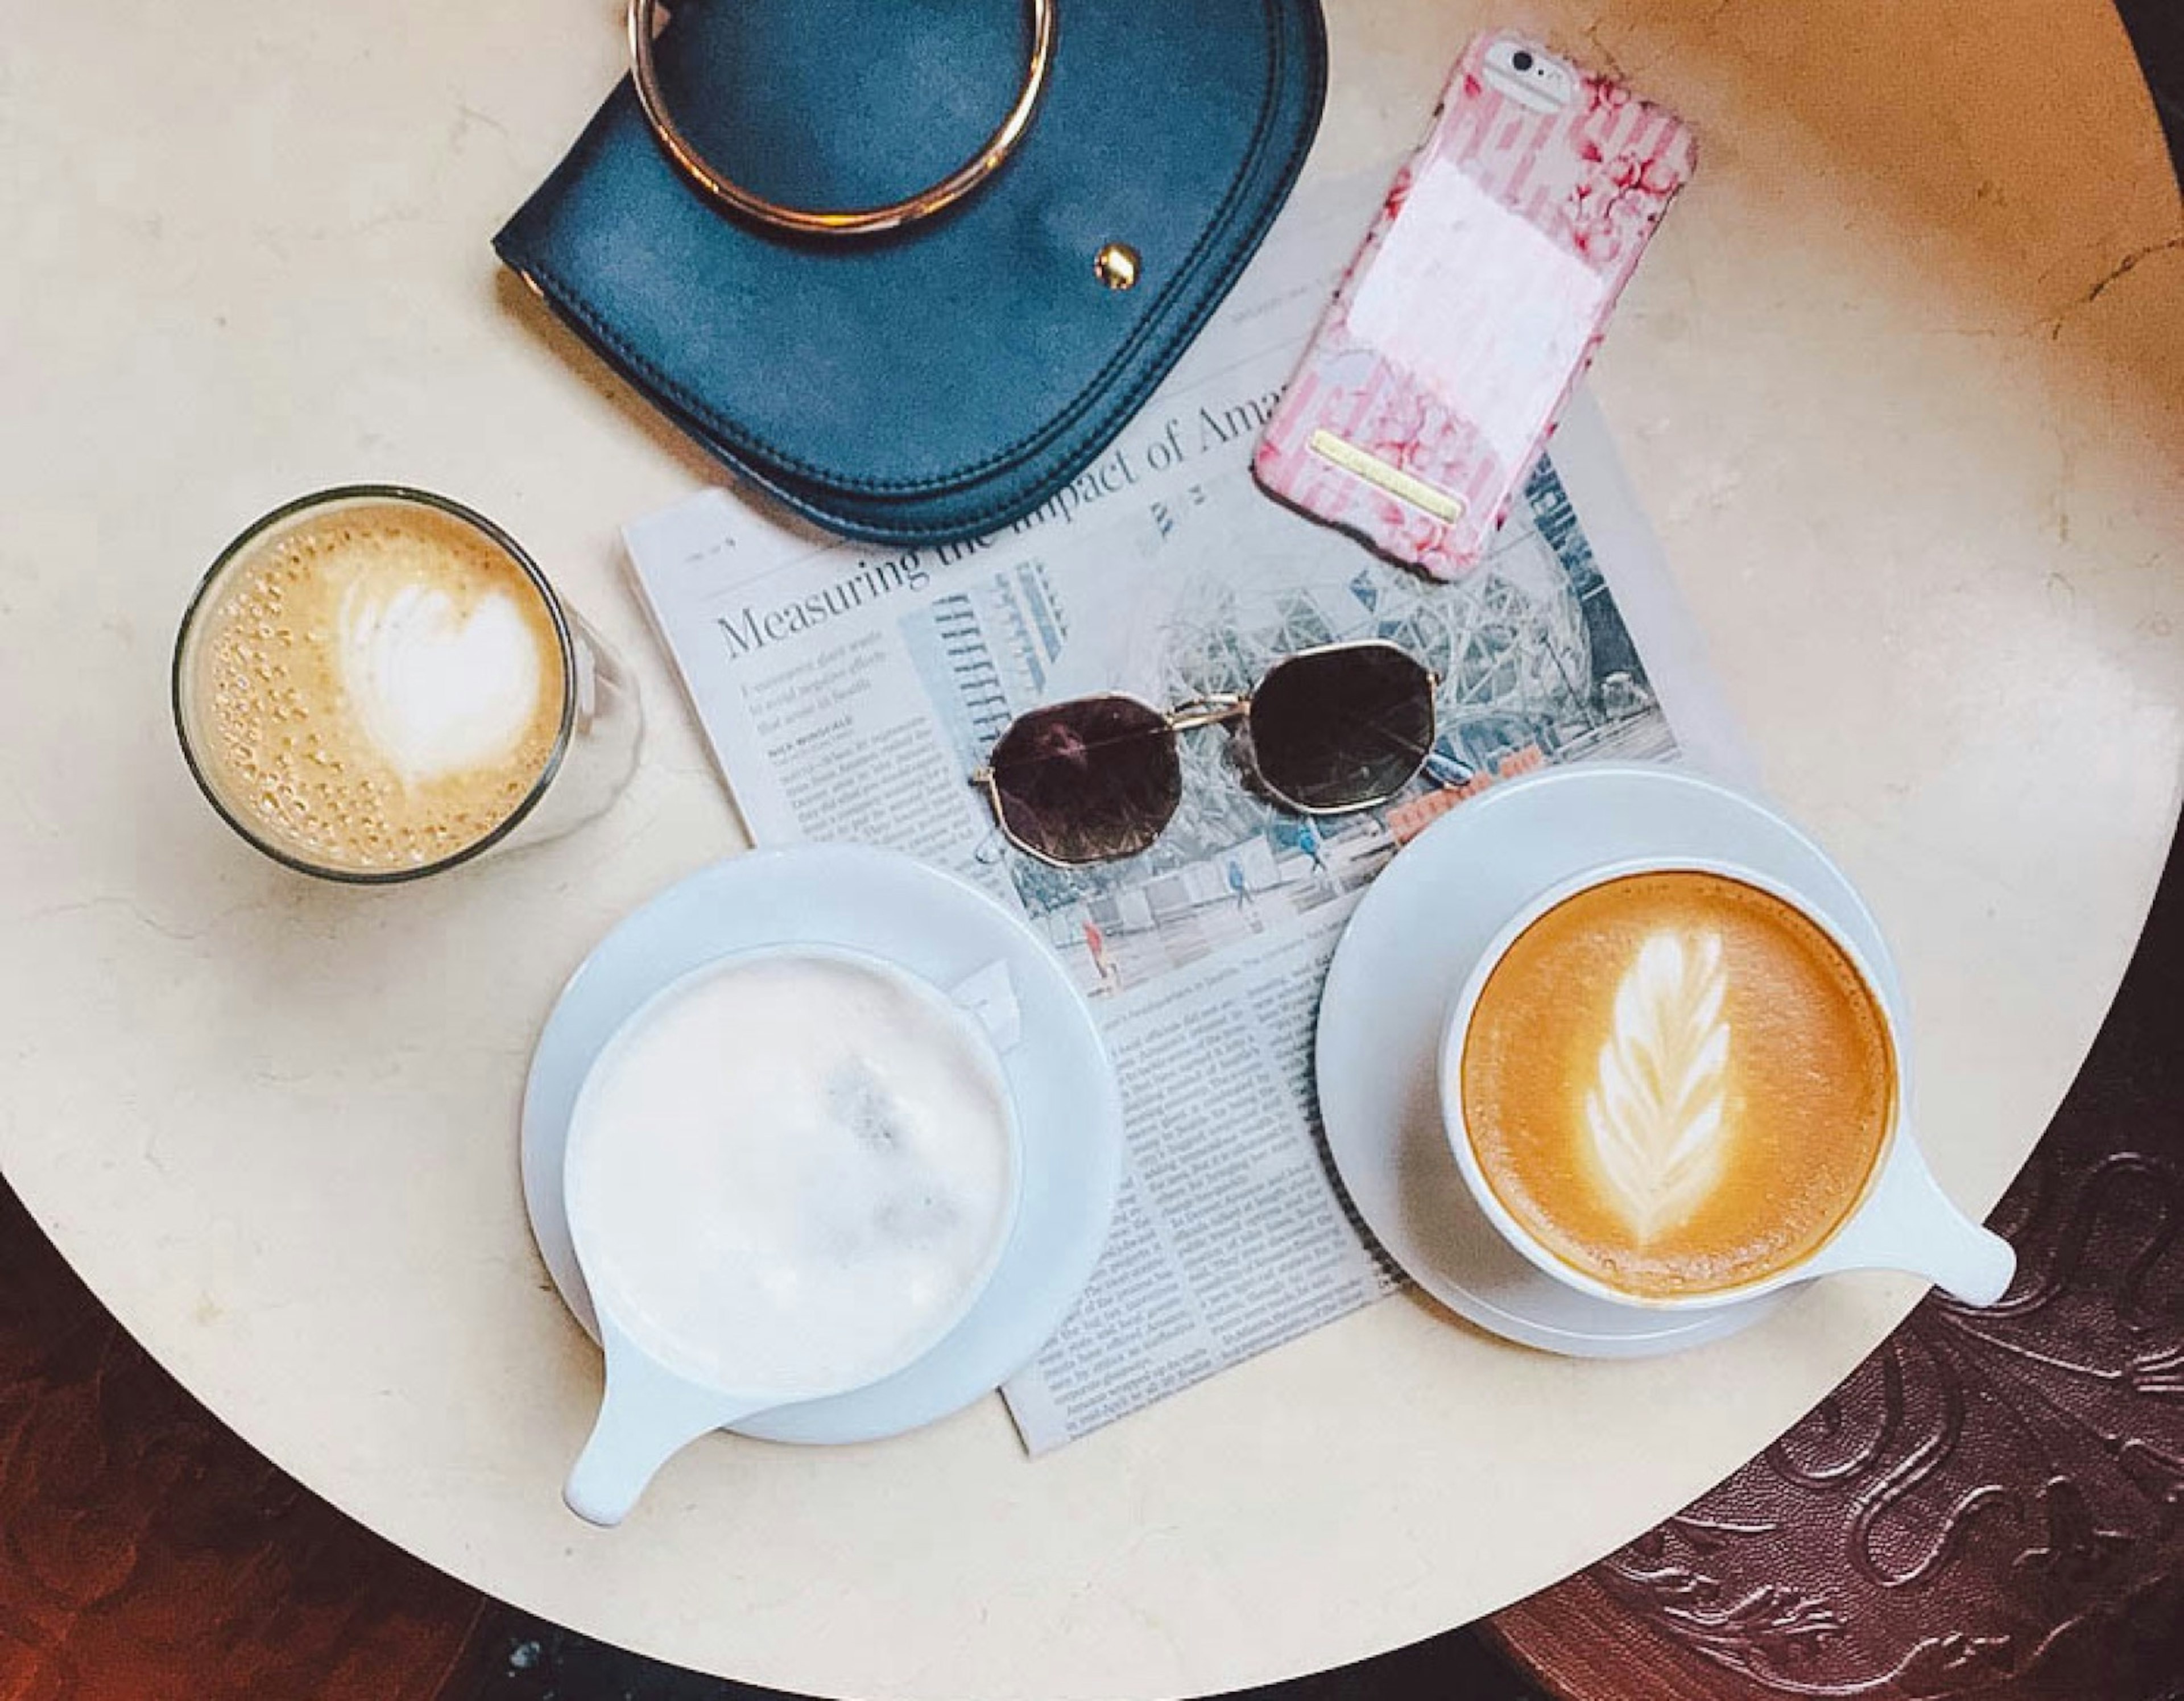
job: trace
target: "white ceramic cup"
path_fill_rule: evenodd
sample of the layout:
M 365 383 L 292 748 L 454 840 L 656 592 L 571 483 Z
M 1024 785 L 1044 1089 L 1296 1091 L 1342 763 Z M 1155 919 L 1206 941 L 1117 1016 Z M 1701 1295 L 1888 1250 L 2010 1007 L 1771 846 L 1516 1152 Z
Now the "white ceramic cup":
M 880 1381 L 923 1357 L 959 1325 L 989 1285 L 1013 1231 L 1021 1186 L 1022 1140 L 994 1040 L 1010 1043 L 1014 1023 L 969 1007 L 970 982 L 960 999 L 884 958 L 831 945 L 782 945 L 733 953 L 694 968 L 660 990 L 623 1021 L 593 1063 L 571 1113 L 563 1191 L 573 1244 L 593 1303 L 605 1364 L 605 1391 L 594 1427 L 565 1486 L 564 1498 L 571 1510 L 590 1523 L 610 1526 L 623 1520 L 665 1462 L 699 1436 L 762 1411 L 840 1394 Z M 599 1279 L 601 1229 L 582 1185 L 584 1150 L 602 1131 L 597 1090 L 605 1062 L 663 1006 L 696 982 L 755 962 L 785 960 L 846 964 L 889 982 L 946 1020 L 1001 1089 L 1010 1177 L 1007 1196 L 983 1267 L 949 1308 L 904 1347 L 889 1369 L 847 1385 L 799 1386 L 731 1386 L 694 1380 L 646 1349 L 624 1320 L 632 1299 Z
M 1907 1019 L 1860 952 L 1816 902 L 1771 877 L 1738 864 L 1696 857 L 1662 857 L 1629 861 L 1588 870 L 1542 892 L 1511 919 L 1488 946 L 1451 1005 L 1440 1055 L 1439 1079 L 1444 1126 L 1456 1163 L 1478 1207 L 1512 1246 L 1543 1272 L 1577 1291 L 1607 1302 L 1654 1309 L 1696 1311 L 1738 1303 L 1825 1274 L 1858 1269 L 1892 1269 L 1921 1275 L 1964 1302 L 1986 1306 L 2001 1298 L 2015 1273 L 2015 1254 L 2006 1241 L 1965 1216 L 1939 1187 L 1925 1163 L 1908 1124 L 1909 1069 Z M 1821 929 L 1852 963 L 1887 1027 L 1894 1053 L 1896 1088 L 1888 1135 L 1857 1205 L 1826 1240 L 1800 1259 L 1769 1276 L 1733 1287 L 1675 1296 L 1642 1296 L 1613 1286 L 1564 1261 L 1527 1230 L 1502 1204 L 1483 1174 L 1465 1125 L 1461 1077 L 1462 1056 L 1473 1015 L 1491 974 L 1516 939 L 1541 917 L 1585 890 L 1629 876 L 1665 871 L 1714 874 L 1756 888 L 1792 907 Z

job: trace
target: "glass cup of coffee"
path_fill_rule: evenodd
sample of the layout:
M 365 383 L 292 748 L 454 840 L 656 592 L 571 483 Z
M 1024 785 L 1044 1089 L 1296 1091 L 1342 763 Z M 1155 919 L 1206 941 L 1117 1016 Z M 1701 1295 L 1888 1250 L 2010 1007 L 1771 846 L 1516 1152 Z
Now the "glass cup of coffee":
M 2015 1262 L 2008 1243 L 1962 1214 L 1932 1179 L 1907 1126 L 1903 1021 L 1857 949 L 1812 902 L 1758 871 L 1723 862 L 1670 859 L 1616 864 L 1563 883 L 1529 903 L 1490 944 L 1451 1006 L 1439 1065 L 1444 1123 L 1461 1173 L 1482 1212 L 1519 1253 L 1566 1286 L 1616 1303 L 1687 1310 L 1720 1307 L 1841 1269 L 1884 1269 L 1920 1274 L 1967 1303 L 1992 1304 L 2008 1287 Z
M 202 581 L 182 620 L 173 661 L 173 709 L 187 764 L 214 809 L 250 844 L 287 867 L 332 880 L 371 884 L 420 878 L 508 845 L 553 839 L 605 811 L 635 770 L 643 721 L 634 683 L 610 648 L 566 605 L 515 539 L 482 516 L 447 498 L 403 487 L 359 484 L 305 495 L 259 519 L 226 549 Z

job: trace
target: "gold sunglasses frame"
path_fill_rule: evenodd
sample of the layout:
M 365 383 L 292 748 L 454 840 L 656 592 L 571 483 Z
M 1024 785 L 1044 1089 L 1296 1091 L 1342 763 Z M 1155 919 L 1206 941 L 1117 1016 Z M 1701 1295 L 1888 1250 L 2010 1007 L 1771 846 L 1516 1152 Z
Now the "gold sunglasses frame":
M 1439 731 L 1438 693 L 1442 682 L 1438 672 L 1418 662 L 1408 650 L 1387 639 L 1370 639 L 1326 643 L 1280 655 L 1260 678 L 1258 690 L 1284 665 L 1312 656 L 1369 650 L 1389 650 L 1420 666 L 1428 682 L 1428 706 L 1433 720 L 1427 746 L 1416 764 L 1397 784 L 1373 795 L 1336 807 L 1313 807 L 1291 798 L 1254 767 L 1256 780 L 1284 809 L 1312 819 L 1329 818 L 1379 806 L 1397 795 L 1428 766 Z M 1128 702 L 1162 717 L 1170 749 L 1177 749 L 1178 733 L 1210 726 L 1233 726 L 1248 718 L 1256 693 L 1217 693 L 1190 700 L 1164 711 L 1128 693 L 1106 692 L 1065 700 L 1069 702 Z M 993 769 L 983 764 L 970 775 L 971 783 L 983 791 L 998 830 L 1017 850 L 1049 867 L 1068 868 L 1092 867 L 1144 853 L 1173 820 L 1173 810 L 1145 847 L 1117 854 L 1073 859 L 1056 856 L 1026 842 L 1009 826 Z

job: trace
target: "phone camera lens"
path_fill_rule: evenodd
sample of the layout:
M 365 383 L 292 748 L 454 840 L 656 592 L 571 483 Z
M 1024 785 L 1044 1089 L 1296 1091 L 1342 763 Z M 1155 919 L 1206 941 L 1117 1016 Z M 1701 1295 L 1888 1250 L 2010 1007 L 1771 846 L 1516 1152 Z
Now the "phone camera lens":
M 1513 54 L 1511 63 L 1514 70 L 1520 73 L 1529 72 L 1533 69 L 1535 62 L 1534 57 L 1529 52 L 1520 50 Z

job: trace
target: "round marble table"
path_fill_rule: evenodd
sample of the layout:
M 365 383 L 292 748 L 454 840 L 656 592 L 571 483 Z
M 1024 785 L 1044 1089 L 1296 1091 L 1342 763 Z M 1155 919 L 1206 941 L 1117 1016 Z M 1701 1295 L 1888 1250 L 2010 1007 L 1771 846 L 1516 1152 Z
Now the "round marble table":
M 612 0 L 157 8 L 87 0 L 24 12 L 0 51 L 0 1168 L 121 1321 L 214 1410 L 304 1482 L 401 1545 L 497 1594 L 592 1633 L 691 1665 L 788 1689 L 872 1698 L 1145 1697 L 1228 1688 L 1348 1660 L 1473 1619 L 1591 1560 L 1700 1492 L 1795 1419 L 1886 1333 L 1914 1295 L 1887 1279 L 1830 1283 L 1747 1336 L 1670 1363 L 1574 1364 L 1504 1347 L 1408 1298 L 1376 1306 L 1034 1464 L 994 1400 L 895 1443 L 818 1453 L 719 1438 L 684 1455 L 621 1531 L 578 1527 L 556 1495 L 597 1391 L 597 1358 L 551 1292 L 521 1216 L 513 1129 L 526 1054 L 555 986 L 614 917 L 740 837 L 618 568 L 615 528 L 712 476 L 705 462 L 540 318 L 486 246 L 617 74 Z M 1444 67 L 1480 22 L 1518 19 L 1673 103 L 1698 125 L 1703 164 L 1616 322 L 1595 386 L 1772 790 L 1848 864 L 1892 933 L 1916 1008 L 1923 1127 L 1945 1184 L 1981 1209 L 1999 1195 L 2073 1075 L 2120 976 L 2176 817 L 2184 709 L 2184 240 L 2153 113 L 2106 0 L 1723 0 L 1484 6 L 1464 0 L 1334 0 L 1334 78 L 1315 172 L 1386 161 L 1420 130 Z M 172 625 L 197 572 L 242 520 L 301 488 L 365 477 L 440 487 L 501 517 L 639 666 L 653 734 L 639 780 L 607 818 L 560 845 L 391 895 L 315 885 L 252 856 L 199 804 L 175 755 L 162 694 Z

